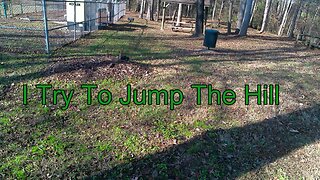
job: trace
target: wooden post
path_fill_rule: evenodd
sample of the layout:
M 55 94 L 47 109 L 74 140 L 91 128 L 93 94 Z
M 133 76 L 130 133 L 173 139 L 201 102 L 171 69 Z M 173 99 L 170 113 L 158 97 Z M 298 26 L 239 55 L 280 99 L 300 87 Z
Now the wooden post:
M 163 7 L 162 16 L 161 29 L 162 30 L 164 30 L 165 17 L 166 3 L 167 2 L 163 2 Z
M 180 25 L 182 18 L 182 3 L 179 3 L 178 8 L 178 14 L 176 24 L 176 26 L 180 26 Z

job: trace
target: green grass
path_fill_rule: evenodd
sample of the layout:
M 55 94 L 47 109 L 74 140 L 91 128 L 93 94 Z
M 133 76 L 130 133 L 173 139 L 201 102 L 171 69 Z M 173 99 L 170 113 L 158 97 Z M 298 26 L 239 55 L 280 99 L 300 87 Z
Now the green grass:
M 0 159 L 0 177 L 5 179 L 48 178 L 79 178 L 105 175 L 112 179 L 123 179 L 147 175 L 156 179 L 166 179 L 174 177 L 204 179 L 231 177 L 239 177 L 243 174 L 249 173 L 251 169 L 262 168 L 256 160 L 264 151 L 276 153 L 272 147 L 277 141 L 270 142 L 269 131 L 262 126 L 254 124 L 274 116 L 272 109 L 252 106 L 246 107 L 238 104 L 232 107 L 196 106 L 193 100 L 194 92 L 188 89 L 192 83 L 212 83 L 217 89 L 234 88 L 240 89 L 246 82 L 289 82 L 301 85 L 298 91 L 290 92 L 291 84 L 284 83 L 283 91 L 293 97 L 299 90 L 316 94 L 318 75 L 305 73 L 302 78 L 299 71 L 289 71 L 292 67 L 313 72 L 313 66 L 320 65 L 313 62 L 304 64 L 283 62 L 271 63 L 262 61 L 258 63 L 237 61 L 243 57 L 232 56 L 233 51 L 225 53 L 218 52 L 200 52 L 196 50 L 190 54 L 184 54 L 184 48 L 191 40 L 163 35 L 164 39 L 157 32 L 145 33 L 142 22 L 137 22 L 133 32 L 111 30 L 99 31 L 58 51 L 49 58 L 45 54 L 24 55 L 5 52 L 0 53 L 0 93 L 7 91 L 5 95 L 0 94 L 0 131 L 1 154 Z M 44 74 L 49 66 L 58 62 L 69 63 L 70 59 L 88 60 L 101 58 L 109 54 L 116 56 L 121 52 L 130 58 L 132 62 L 147 64 L 154 72 L 147 76 L 104 77 L 97 80 L 60 76 L 60 73 Z M 172 112 L 167 105 L 124 106 L 120 105 L 118 99 L 124 96 L 126 84 L 132 84 L 139 89 L 163 89 L 184 88 L 186 101 Z M 76 93 L 68 110 L 62 110 L 60 105 L 52 105 L 50 99 L 48 105 L 42 105 L 39 97 L 40 91 L 33 86 L 40 83 L 50 83 L 56 88 L 70 90 L 74 89 Z M 113 94 L 114 101 L 106 106 L 101 106 L 95 98 L 91 106 L 86 104 L 87 96 L 80 87 L 80 83 L 94 83 L 99 85 L 99 89 L 108 88 Z M 288 142 L 300 141 L 286 151 L 290 152 L 296 146 L 301 147 L 314 139 L 310 137 L 289 135 L 275 122 L 273 128 L 283 133 L 279 141 Z M 22 106 L 22 84 L 28 84 L 30 97 L 28 106 Z M 289 179 L 283 164 L 284 169 L 271 175 L 279 179 Z M 294 114 L 283 117 L 285 119 L 295 119 L 290 126 L 297 125 L 301 114 Z M 311 113 L 305 126 L 312 127 L 315 115 Z M 307 102 L 318 102 L 319 99 L 308 96 Z M 244 56 L 249 59 L 260 58 L 260 54 L 256 56 Z M 287 100 L 288 106 L 293 109 L 298 109 L 291 105 L 292 101 Z M 93 90 L 93 97 L 97 96 L 98 90 Z M 196 45 L 201 44 L 200 40 L 194 40 Z M 84 70 L 80 68 L 72 73 L 77 73 Z M 273 71 L 269 71 L 270 66 L 275 66 Z M 52 97 L 52 92 L 48 92 L 48 97 Z M 256 67 L 262 66 L 267 69 L 260 69 Z M 204 95 L 202 102 L 207 102 Z M 178 41 L 179 46 L 173 44 Z M 188 52 L 193 51 L 191 47 Z

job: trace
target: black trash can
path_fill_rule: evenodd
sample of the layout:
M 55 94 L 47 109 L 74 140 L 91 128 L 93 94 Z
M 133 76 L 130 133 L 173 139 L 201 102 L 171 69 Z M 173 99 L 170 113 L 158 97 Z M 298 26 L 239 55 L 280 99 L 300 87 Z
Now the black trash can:
M 218 38 L 219 31 L 212 29 L 208 29 L 206 30 L 205 31 L 205 36 L 203 45 L 209 48 L 214 48 L 216 47 L 216 43 Z

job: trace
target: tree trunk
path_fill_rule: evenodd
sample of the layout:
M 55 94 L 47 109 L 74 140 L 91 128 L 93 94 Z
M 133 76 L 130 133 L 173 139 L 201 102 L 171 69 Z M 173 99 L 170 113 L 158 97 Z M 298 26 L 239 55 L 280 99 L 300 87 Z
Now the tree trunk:
M 253 4 L 253 0 L 247 0 L 246 5 L 245 11 L 242 24 L 240 30 L 239 35 L 241 36 L 245 36 L 247 35 L 247 31 L 249 26 L 250 19 L 252 14 L 251 13 L 251 9 Z
M 204 12 L 204 0 L 197 0 L 197 4 L 196 2 L 197 7 L 196 12 L 197 10 L 196 17 L 196 23 L 195 32 L 194 36 L 197 37 L 201 36 L 203 33 L 203 28 Z
M 312 30 L 314 26 L 314 23 L 316 22 L 314 22 L 318 16 L 319 10 L 320 7 L 319 6 L 316 10 L 315 14 L 312 19 L 311 22 L 311 23 L 308 33 L 310 35 L 312 35 Z
M 278 16 L 278 21 L 281 22 L 280 24 L 279 22 L 279 26 L 282 22 L 283 18 L 285 14 L 286 13 L 288 8 L 291 3 L 292 0 L 286 0 L 282 0 L 280 4 L 280 12 Z M 290 3 L 288 2 L 290 1 Z
M 245 0 L 240 0 L 240 2 L 238 14 L 237 26 L 236 30 L 236 34 L 238 34 L 241 28 L 241 27 L 243 20 L 245 10 L 246 4 L 247 1 Z
M 205 9 L 204 12 L 204 22 L 203 33 L 206 29 L 207 22 L 208 16 L 209 8 L 207 7 L 203 8 Z
M 162 15 L 161 29 L 162 30 L 164 30 L 165 18 L 166 2 L 164 0 L 163 4 Z
M 214 4 L 212 12 L 212 22 L 215 18 L 215 16 L 217 5 L 217 1 L 219 0 L 215 0 L 214 3 Z
M 280 4 L 279 0 L 277 0 L 276 3 L 276 8 L 277 6 L 276 13 L 277 17 L 280 13 L 280 9 L 281 3 Z
M 178 13 L 176 26 L 180 26 L 180 25 L 182 18 L 182 3 L 179 3 L 178 8 Z
M 294 36 L 294 32 L 296 25 L 296 23 L 298 16 L 301 6 L 301 0 L 300 0 L 296 3 L 298 3 L 293 16 L 291 23 L 288 30 L 287 34 L 289 38 L 293 38 Z
M 268 23 L 270 11 L 272 2 L 272 0 L 266 0 L 266 3 L 264 12 L 263 21 L 261 27 L 260 33 L 263 33 L 265 30 Z
M 127 7 L 130 12 L 131 10 L 131 1 L 129 0 L 127 0 Z
M 144 10 L 144 8 L 145 0 L 141 0 L 140 10 L 139 17 L 139 18 L 143 18 Z
M 157 0 L 157 12 L 156 21 L 159 21 L 160 17 L 160 11 L 161 1 L 159 0 Z
M 288 4 L 287 0 L 282 0 L 281 3 L 282 1 L 281 6 L 281 11 L 280 12 L 282 13 L 280 13 L 282 16 L 285 12 L 287 8 L 287 2 Z
M 303 22 L 303 26 L 301 28 L 300 33 L 303 34 L 305 33 L 306 26 L 309 14 L 309 7 L 310 9 L 309 4 L 306 4 L 306 10 L 305 14 L 306 14 L 304 19 Z
M 176 14 L 178 7 L 174 7 L 176 8 L 174 9 L 171 19 L 172 17 L 172 21 L 175 21 Z
M 192 5 L 187 5 L 187 12 L 186 17 L 189 17 L 190 15 L 190 6 Z
M 218 18 L 218 27 L 220 25 L 222 14 L 224 9 L 225 1 L 226 0 L 222 0 L 221 3 L 221 5 Z
M 140 0 L 137 0 L 136 2 L 136 6 L 135 11 L 138 12 L 139 12 L 139 11 L 141 7 L 140 8 L 141 4 Z
M 147 19 L 153 21 L 154 20 L 153 13 L 154 15 L 153 11 L 154 13 L 153 8 L 154 0 L 149 0 L 148 4 Z
M 278 35 L 278 36 L 282 36 L 283 34 L 283 32 L 285 28 L 288 18 L 289 13 L 292 7 L 292 0 L 289 0 L 288 5 L 287 3 L 287 7 L 283 16 L 282 21 L 279 28 Z
M 232 19 L 233 5 L 233 0 L 229 0 L 229 7 L 228 22 L 227 33 L 230 34 L 231 34 Z
M 253 27 L 253 21 L 254 17 L 257 7 L 257 0 L 253 0 L 253 6 L 251 7 L 253 7 L 251 12 L 252 14 L 250 20 L 249 26 L 252 27 Z

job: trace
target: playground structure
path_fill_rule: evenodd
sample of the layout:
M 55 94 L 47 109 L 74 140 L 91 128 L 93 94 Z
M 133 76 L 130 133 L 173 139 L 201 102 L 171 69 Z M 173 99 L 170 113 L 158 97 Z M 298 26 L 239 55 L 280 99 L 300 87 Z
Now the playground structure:
M 4 49 L 9 51 L 28 52 L 44 52 L 49 53 L 54 50 L 72 42 L 93 31 L 117 22 L 121 17 L 125 15 L 126 7 L 126 3 L 122 1 L 106 0 L 97 1 L 97 0 L 43 0 L 1 0 L 0 31 L 0 49 Z
M 177 4 L 179 5 L 178 14 L 177 18 L 175 22 L 173 22 L 171 27 L 172 31 L 192 32 L 195 28 L 195 24 L 192 21 L 182 22 L 182 13 L 181 15 L 182 8 L 182 4 L 190 6 L 196 6 L 197 2 L 196 0 L 164 0 L 163 3 L 162 15 L 161 26 L 161 30 L 163 30 L 166 19 L 166 9 L 172 4 Z M 205 28 L 207 23 L 208 11 L 209 7 L 213 6 L 212 5 L 212 1 L 208 0 L 205 0 L 204 3 L 205 10 L 204 13 L 204 23 L 203 25 L 205 30 Z

